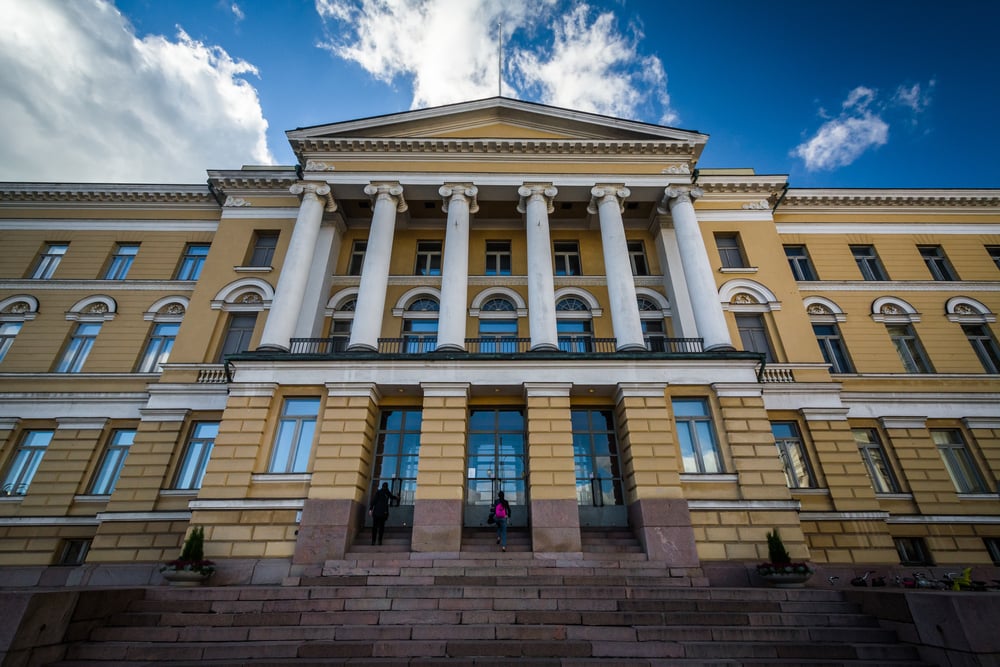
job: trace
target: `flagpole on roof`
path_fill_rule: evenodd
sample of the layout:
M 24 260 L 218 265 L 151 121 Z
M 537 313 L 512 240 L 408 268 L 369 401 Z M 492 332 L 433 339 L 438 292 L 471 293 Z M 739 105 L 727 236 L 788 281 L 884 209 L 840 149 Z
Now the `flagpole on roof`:
M 498 96 L 502 96 L 502 16 L 498 21 Z

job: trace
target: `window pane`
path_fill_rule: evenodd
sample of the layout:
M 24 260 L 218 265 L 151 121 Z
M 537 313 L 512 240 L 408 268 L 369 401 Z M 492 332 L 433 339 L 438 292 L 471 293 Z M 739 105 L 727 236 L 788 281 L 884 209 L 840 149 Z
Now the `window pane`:
M 0 325 L 0 361 L 2 361 L 5 357 L 22 327 L 22 322 L 2 322 Z
M 107 280 L 124 280 L 128 272 L 139 249 L 138 244 L 119 244 L 113 257 L 110 265 L 104 277 Z
M 132 429 L 115 431 L 109 443 L 92 485 L 90 493 L 94 495 L 110 495 L 113 491 L 122 469 L 130 447 L 134 442 L 136 432 Z
M 206 258 L 210 247 L 209 245 L 188 245 L 179 268 L 177 278 L 179 280 L 197 280 L 200 276 Z
M 219 429 L 219 422 L 200 422 L 195 425 L 190 438 L 178 471 L 175 489 L 200 489 L 203 479 Z
M 29 431 L 24 435 L 18 448 L 15 452 L 4 478 L 2 488 L 0 488 L 0 495 L 24 495 L 27 491 L 29 486 L 47 448 L 52 439 L 54 431 Z
M 79 323 L 55 372 L 75 373 L 80 372 L 101 328 L 101 323 Z
M 263 231 L 258 231 L 255 236 L 254 247 L 251 256 L 249 266 L 262 267 L 271 266 L 274 254 L 279 236 L 279 232 Z
M 51 279 L 63 256 L 68 251 L 68 244 L 48 244 L 45 251 L 40 254 L 35 268 L 31 276 L 32 279 Z

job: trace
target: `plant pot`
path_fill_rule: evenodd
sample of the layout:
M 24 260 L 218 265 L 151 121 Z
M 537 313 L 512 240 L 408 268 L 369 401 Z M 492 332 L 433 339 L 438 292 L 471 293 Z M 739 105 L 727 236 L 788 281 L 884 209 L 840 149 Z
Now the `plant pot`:
M 813 573 L 811 572 L 791 572 L 787 573 L 780 573 L 758 574 L 758 576 L 765 580 L 772 586 L 778 588 L 803 588 Z
M 161 573 L 171 586 L 184 587 L 195 587 L 200 585 L 211 576 L 211 572 L 206 574 L 188 570 L 166 570 Z

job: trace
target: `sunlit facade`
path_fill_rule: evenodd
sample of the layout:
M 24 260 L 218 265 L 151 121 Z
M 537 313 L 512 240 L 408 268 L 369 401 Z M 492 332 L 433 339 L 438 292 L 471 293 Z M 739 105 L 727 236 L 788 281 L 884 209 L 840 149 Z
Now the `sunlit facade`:
M 205 526 L 206 553 L 240 578 L 279 578 L 297 566 L 343 557 L 364 534 L 368 498 L 385 481 L 400 499 L 389 520 L 414 552 L 459 552 L 469 532 L 484 528 L 491 499 L 502 489 L 513 507 L 512 528 L 526 531 L 534 552 L 580 554 L 586 532 L 629 528 L 650 558 L 681 567 L 757 562 L 767 554 L 764 533 L 777 526 L 793 556 L 826 565 L 1000 563 L 1000 329 L 1000 190 L 795 189 L 784 176 L 697 167 L 707 135 L 494 97 L 486 100 L 295 130 L 287 134 L 300 165 L 208 172 L 208 185 L 0 183 L 0 223 L 7 253 L 0 280 L 0 565 L 150 566 L 173 557 L 190 525 Z

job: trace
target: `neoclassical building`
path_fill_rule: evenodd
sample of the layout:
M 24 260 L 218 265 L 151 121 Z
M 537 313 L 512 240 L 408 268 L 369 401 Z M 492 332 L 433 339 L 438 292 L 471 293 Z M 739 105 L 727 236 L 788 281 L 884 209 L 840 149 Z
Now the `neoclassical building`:
M 705 134 L 497 98 L 288 131 L 298 166 L 209 170 L 207 185 L 0 183 L 0 227 L 7 252 L 0 274 L 0 565 L 149 566 L 174 557 L 189 526 L 205 526 L 207 556 L 260 579 L 346 555 L 364 535 L 368 498 L 385 481 L 400 499 L 389 520 L 413 552 L 460 552 L 467 536 L 484 527 L 489 503 L 501 489 L 513 506 L 513 522 L 537 553 L 582 553 L 585 535 L 629 529 L 650 558 L 681 567 L 759 561 L 767 555 L 764 533 L 778 526 L 794 557 L 832 565 L 1000 565 L 1000 353 L 996 315 L 1000 307 L 1000 190 L 795 189 L 784 175 L 758 175 L 751 169 L 698 169 Z

